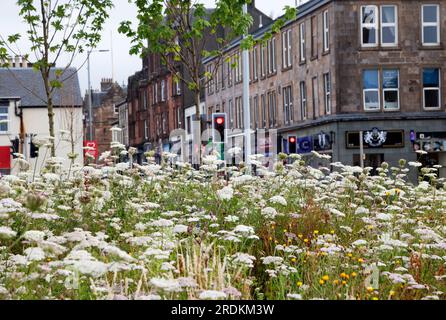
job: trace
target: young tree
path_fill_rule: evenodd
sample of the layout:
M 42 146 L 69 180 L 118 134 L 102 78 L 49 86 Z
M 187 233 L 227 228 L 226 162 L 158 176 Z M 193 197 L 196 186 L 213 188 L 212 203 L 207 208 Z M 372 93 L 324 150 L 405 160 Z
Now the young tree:
M 45 97 L 38 97 L 46 102 L 48 110 L 49 133 L 52 140 L 51 155 L 55 156 L 54 102 L 53 98 L 56 90 L 61 88 L 67 76 L 65 72 L 71 65 L 76 56 L 86 51 L 88 52 L 97 45 L 101 38 L 101 32 L 105 21 L 108 17 L 108 11 L 113 7 L 112 0 L 18 0 L 17 5 L 20 10 L 19 14 L 28 28 L 26 36 L 33 57 L 29 54 L 23 55 L 27 62 L 32 64 L 34 69 L 41 74 L 45 90 Z M 19 55 L 14 48 L 21 37 L 20 33 L 0 38 L 0 61 L 6 61 L 10 55 Z M 54 69 L 63 56 L 68 61 L 64 67 L 59 69 Z M 35 94 L 31 89 L 27 88 L 30 93 Z

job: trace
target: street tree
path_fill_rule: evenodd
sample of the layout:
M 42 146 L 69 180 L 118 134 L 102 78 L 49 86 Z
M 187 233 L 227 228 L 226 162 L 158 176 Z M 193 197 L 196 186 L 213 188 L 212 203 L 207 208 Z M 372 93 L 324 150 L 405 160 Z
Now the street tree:
M 20 8 L 19 15 L 28 28 L 24 40 L 21 34 L 14 34 L 6 37 L 0 36 L 0 61 L 4 62 L 4 67 L 9 67 L 6 62 L 11 55 L 19 55 L 18 43 L 23 40 L 31 51 L 22 56 L 27 62 L 32 64 L 35 71 L 41 74 L 45 90 L 45 97 L 38 97 L 44 101 L 48 109 L 48 121 L 51 144 L 51 155 L 55 157 L 54 103 L 53 98 L 56 90 L 63 87 L 64 80 L 73 74 L 66 75 L 66 72 L 70 67 L 77 56 L 85 52 L 89 53 L 99 42 L 101 38 L 101 33 L 109 11 L 113 7 L 112 0 L 18 0 L 16 5 Z M 68 62 L 61 68 L 55 68 L 62 59 Z M 36 95 L 31 88 L 25 88 L 32 94 Z

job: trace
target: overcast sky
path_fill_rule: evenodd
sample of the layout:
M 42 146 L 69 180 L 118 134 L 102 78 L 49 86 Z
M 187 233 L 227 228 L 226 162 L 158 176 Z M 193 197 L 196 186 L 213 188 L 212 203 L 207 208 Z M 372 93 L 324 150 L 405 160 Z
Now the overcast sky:
M 126 20 L 135 21 L 136 14 L 136 10 L 133 4 L 129 4 L 127 0 L 114 0 L 114 7 L 106 24 L 103 34 L 102 41 L 97 49 L 111 49 L 111 40 L 113 37 L 113 51 L 115 70 L 115 80 L 120 84 L 126 84 L 128 77 L 141 68 L 141 61 L 139 57 L 129 55 L 128 50 L 130 46 L 130 41 L 124 36 L 118 33 L 117 29 L 121 21 Z M 23 23 L 18 15 L 17 0 L 1 0 L 1 8 L 2 12 L 0 22 L 0 34 L 5 37 L 11 34 L 20 33 L 24 35 L 26 31 L 26 25 Z M 93 53 L 91 56 L 91 66 L 92 88 L 99 88 L 99 84 L 102 78 L 112 78 L 112 61 L 110 53 Z M 265 14 L 276 17 L 282 13 L 285 5 L 295 5 L 295 0 L 256 0 L 256 6 L 262 10 Z M 85 65 L 79 72 L 80 81 L 83 95 L 87 87 L 87 69 Z M 75 67 L 80 67 L 87 56 L 85 55 L 76 59 L 74 63 Z M 27 52 L 26 42 L 22 42 L 17 45 L 23 54 Z M 212 0 L 202 0 L 206 5 L 211 6 L 215 2 Z M 62 60 L 60 66 L 64 66 Z

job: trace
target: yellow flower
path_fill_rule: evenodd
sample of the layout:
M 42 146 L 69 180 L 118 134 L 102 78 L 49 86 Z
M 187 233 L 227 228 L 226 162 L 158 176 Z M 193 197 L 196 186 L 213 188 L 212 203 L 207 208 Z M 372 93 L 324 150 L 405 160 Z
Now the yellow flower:
M 299 281 L 297 283 L 298 288 L 299 286 L 300 288 L 303 284 L 303 282 Z
M 333 230 L 331 230 L 330 233 L 333 234 L 336 232 Z
M 343 277 L 343 280 L 346 276 L 346 273 L 342 272 L 340 275 L 342 279 Z
M 329 276 L 328 275 L 324 275 L 322 278 L 322 280 L 327 281 L 329 280 Z
M 357 273 L 356 272 L 352 272 L 351 275 L 352 277 L 356 277 L 357 275 Z
M 275 242 L 275 244 L 278 244 L 279 243 L 276 239 Z
M 314 233 L 316 235 L 320 232 L 318 230 L 314 230 L 313 234 Z
M 337 279 L 333 281 L 333 284 L 338 285 L 339 283 L 339 279 L 338 281 Z
M 283 232 L 286 233 L 288 232 L 287 229 L 284 229 Z
M 391 297 L 395 295 L 395 291 L 391 290 L 389 293 L 389 294 Z
M 328 254 L 325 252 L 321 252 L 322 257 L 323 256 L 326 256 Z
M 368 228 L 370 230 L 371 230 L 375 227 L 373 225 L 369 225 Z
M 344 279 L 342 282 L 342 285 L 346 285 L 347 283 Z
M 299 234 L 298 237 L 301 238 L 304 236 L 301 234 Z
M 379 298 L 377 297 L 373 297 L 372 300 L 379 300 Z
M 319 284 L 323 285 L 325 282 L 323 279 L 320 279 L 319 282 Z
M 359 263 L 363 263 L 365 261 L 361 258 L 357 258 L 359 259 L 357 260 Z
M 271 237 L 269 237 L 269 241 L 272 241 L 274 239 Z
M 310 241 L 308 239 L 304 239 L 304 242 L 307 243 Z
M 348 257 L 352 257 L 353 256 L 352 253 L 348 253 L 347 255 Z
M 373 292 L 374 290 L 374 288 L 369 286 L 369 287 L 366 288 L 368 292 Z

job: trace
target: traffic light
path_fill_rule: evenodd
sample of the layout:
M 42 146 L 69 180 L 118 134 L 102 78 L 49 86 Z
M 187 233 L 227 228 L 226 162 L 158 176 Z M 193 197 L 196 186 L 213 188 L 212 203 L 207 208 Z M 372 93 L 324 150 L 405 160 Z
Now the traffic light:
M 289 154 L 296 154 L 297 152 L 297 140 L 296 136 L 289 136 L 288 139 L 288 148 Z
M 33 141 L 31 139 L 30 146 L 30 158 L 36 158 L 38 157 L 38 153 L 39 149 Z
M 214 143 L 220 142 L 223 143 L 225 142 L 225 138 L 226 120 L 226 114 L 224 113 L 216 113 L 212 114 L 212 119 L 213 139 Z M 218 137 L 217 135 L 218 132 Z
M 11 152 L 10 152 L 13 158 L 18 158 L 15 154 L 19 153 L 19 146 L 20 142 L 18 137 L 17 136 L 14 140 L 10 140 L 11 142 L 11 147 L 10 145 Z

